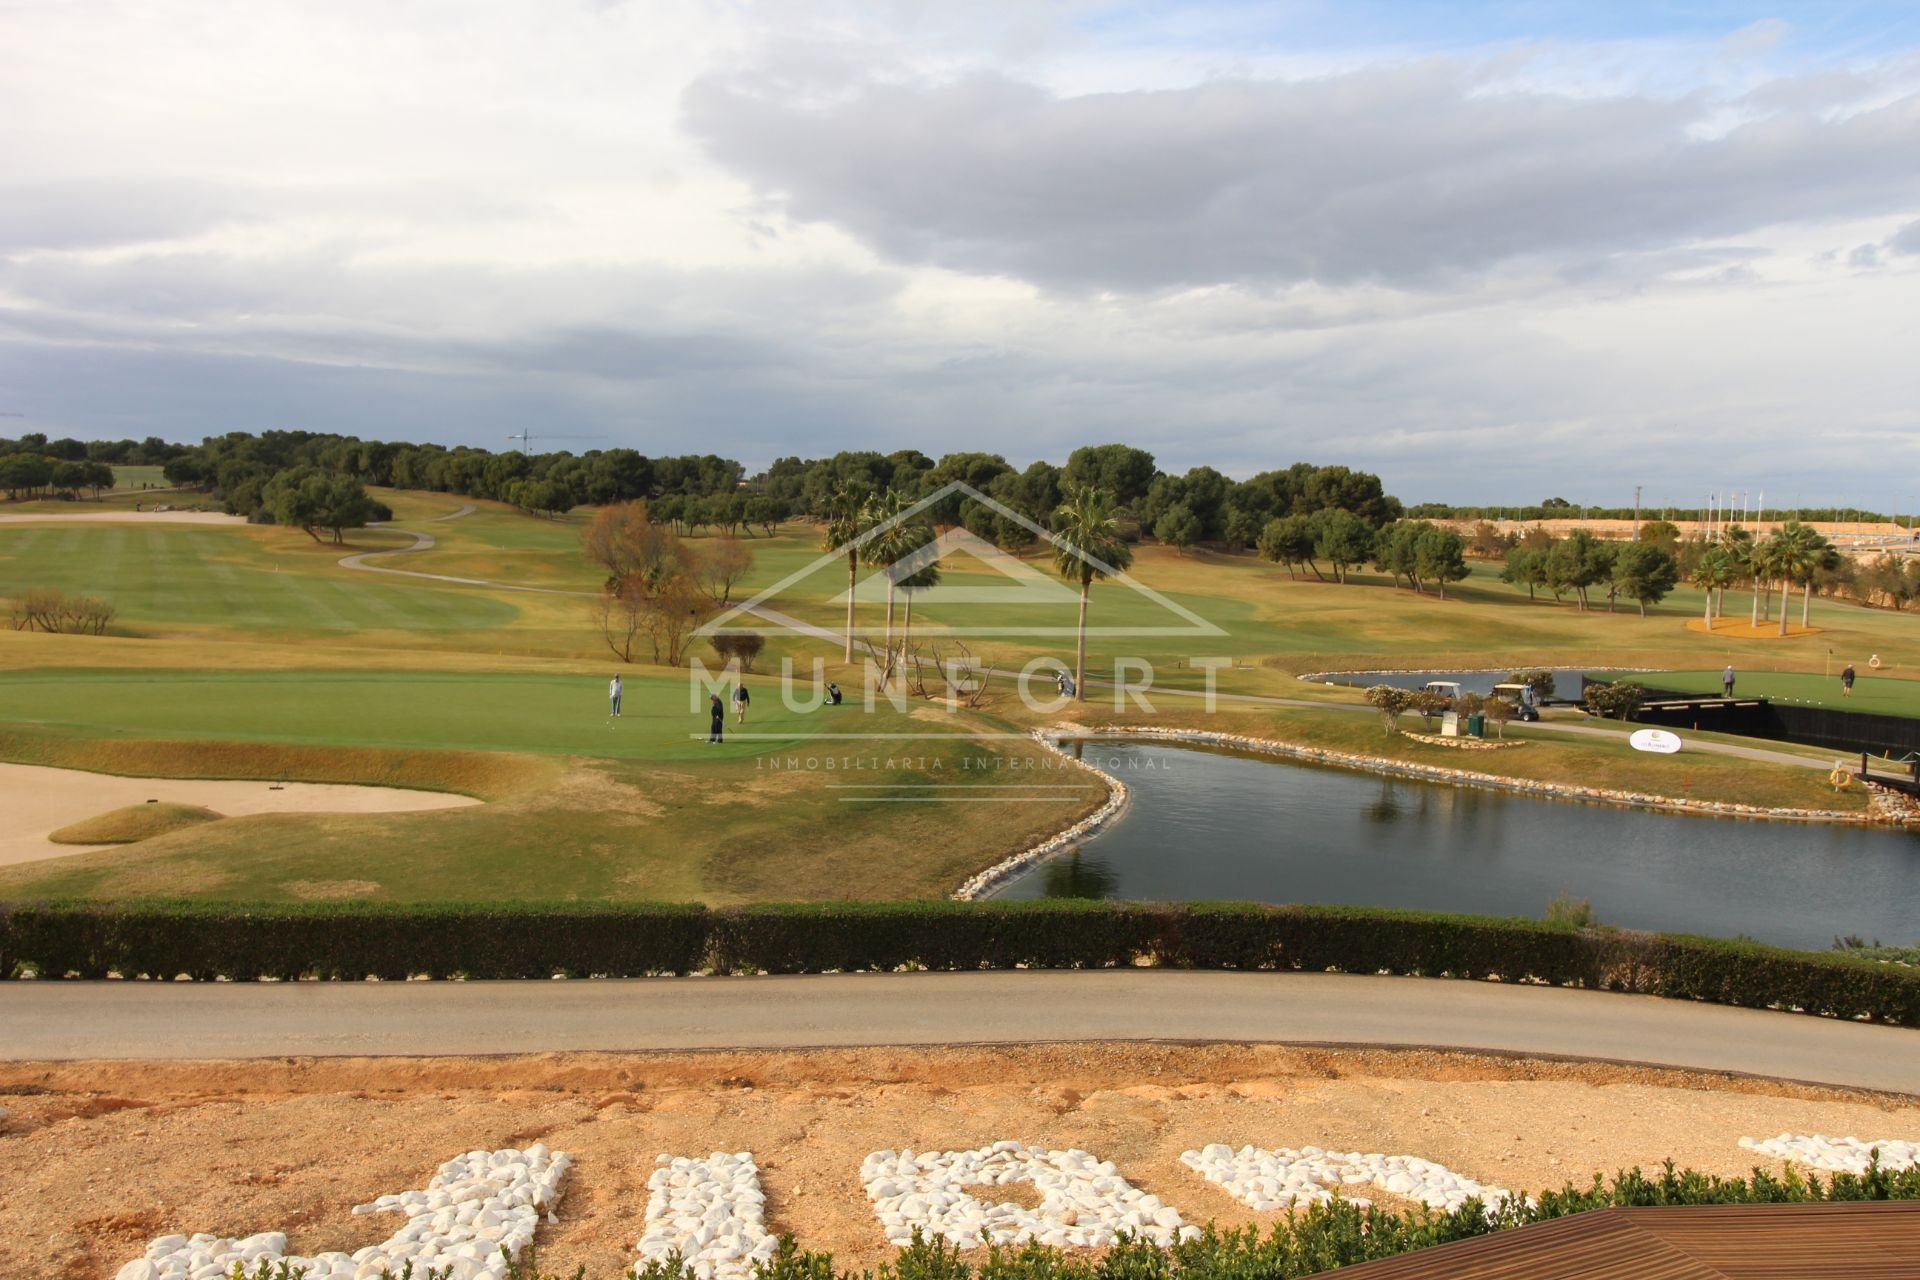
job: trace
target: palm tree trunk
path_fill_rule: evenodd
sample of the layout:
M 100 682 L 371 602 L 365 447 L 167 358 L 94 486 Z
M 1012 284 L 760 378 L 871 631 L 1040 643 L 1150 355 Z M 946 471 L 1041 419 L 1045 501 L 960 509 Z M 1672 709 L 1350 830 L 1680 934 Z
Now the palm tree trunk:
M 1713 610 L 1714 600 L 1713 590 L 1710 585 L 1705 593 L 1706 600 L 1705 605 L 1705 626 L 1708 633 L 1712 633 L 1714 616 Z
M 857 559 L 855 553 L 850 553 L 848 557 L 849 588 L 848 594 L 844 662 L 851 664 L 853 657 L 854 646 L 855 594 L 857 571 Z
M 1788 608 L 1792 583 L 1791 577 L 1783 577 L 1782 582 L 1783 595 L 1778 630 L 1780 636 L 1786 636 L 1788 625 Z
M 901 648 L 902 660 L 903 664 L 910 647 L 910 637 L 913 591 L 909 589 L 904 592 L 905 601 Z
M 1753 584 L 1753 600 L 1750 624 L 1752 628 L 1757 629 L 1760 618 L 1759 614 L 1761 590 L 1760 580 L 1756 577 Z
M 1809 627 L 1810 605 L 1811 577 L 1803 585 L 1803 600 L 1802 623 L 1803 629 Z
M 889 565 L 887 593 L 887 609 L 885 631 L 885 640 L 886 664 L 890 666 L 894 663 L 893 634 L 894 600 L 895 582 Z
M 1090 578 L 1083 575 L 1081 583 L 1077 635 L 1075 674 L 1075 700 L 1084 702 L 1086 697 L 1084 676 L 1086 643 L 1086 628 L 1090 583 Z

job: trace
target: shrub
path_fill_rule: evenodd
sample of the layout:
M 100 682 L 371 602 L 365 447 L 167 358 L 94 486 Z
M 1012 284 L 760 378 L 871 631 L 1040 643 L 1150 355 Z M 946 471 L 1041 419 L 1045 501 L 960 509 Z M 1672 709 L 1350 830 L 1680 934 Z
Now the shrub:
M 1235 970 L 1285 969 L 1525 980 L 1914 1025 L 1920 1022 L 1920 970 L 1831 952 L 1799 952 L 1743 941 L 1582 928 L 1551 922 L 1336 906 L 1271 906 L 1241 903 L 1150 904 L 1079 900 L 971 903 L 935 902 L 766 904 L 714 910 L 683 904 L 230 904 L 164 901 L 0 903 L 0 975 L 188 975 L 197 979 L 464 977 L 506 979 L 601 975 L 620 977 L 695 971 L 800 973 L 839 970 L 1160 967 Z
M 752 673 L 755 662 L 765 646 L 766 638 L 763 634 L 750 631 L 716 633 L 710 640 L 711 646 L 723 664 L 737 660 L 743 673 Z
M 1399 717 L 1414 705 L 1414 691 L 1385 684 L 1368 687 L 1363 694 L 1366 701 L 1380 712 L 1384 730 L 1389 736 L 1398 731 Z
M 1594 924 L 1590 900 L 1584 898 L 1576 899 L 1571 896 L 1569 891 L 1564 889 L 1547 904 L 1545 918 L 1549 923 L 1578 928 L 1586 928 Z
M 1645 700 L 1647 693 L 1646 687 L 1634 681 L 1619 681 L 1610 683 L 1597 683 L 1586 689 L 1586 699 L 1589 708 L 1598 715 L 1630 721 Z

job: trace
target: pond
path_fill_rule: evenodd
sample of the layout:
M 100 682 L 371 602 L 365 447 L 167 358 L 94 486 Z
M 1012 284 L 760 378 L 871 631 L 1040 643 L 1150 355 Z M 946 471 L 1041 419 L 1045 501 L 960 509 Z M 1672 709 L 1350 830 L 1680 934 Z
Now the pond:
M 1125 781 L 1133 793 L 1128 813 L 1070 854 L 1043 863 L 999 891 L 1002 898 L 1093 897 L 1167 901 L 1214 900 L 1349 904 L 1537 918 L 1562 890 L 1591 902 L 1596 920 L 1634 928 L 1754 939 L 1784 945 L 1825 949 L 1839 934 L 1903 945 L 1920 942 L 1920 835 L 1863 827 L 1719 819 L 1605 807 L 1161 744 L 1095 742 L 1085 748 L 1088 760 Z

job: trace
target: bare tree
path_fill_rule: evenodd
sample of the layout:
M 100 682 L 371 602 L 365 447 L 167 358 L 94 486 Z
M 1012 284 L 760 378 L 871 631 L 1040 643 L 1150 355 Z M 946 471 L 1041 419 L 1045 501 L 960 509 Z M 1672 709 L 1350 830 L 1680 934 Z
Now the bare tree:
M 712 540 L 699 559 L 699 576 L 709 595 L 720 605 L 729 604 L 731 590 L 753 567 L 755 558 L 752 549 L 730 533 Z
M 622 662 L 632 663 L 635 637 L 646 627 L 648 605 L 650 595 L 640 574 L 630 574 L 601 591 L 592 607 L 593 617 L 609 647 Z
M 644 626 L 650 636 L 655 660 L 676 666 L 681 663 L 688 638 L 712 609 L 712 603 L 691 572 L 675 572 L 669 574 L 654 585 L 648 594 L 644 612 Z
M 69 597 L 57 589 L 29 589 L 10 612 L 14 630 L 37 630 L 49 633 L 104 635 L 116 611 L 111 603 L 94 597 L 80 596 Z
M 670 528 L 651 521 L 645 501 L 630 501 L 601 508 L 581 536 L 584 557 L 605 569 L 610 587 L 638 573 L 651 593 L 667 575 L 692 569 L 695 560 Z

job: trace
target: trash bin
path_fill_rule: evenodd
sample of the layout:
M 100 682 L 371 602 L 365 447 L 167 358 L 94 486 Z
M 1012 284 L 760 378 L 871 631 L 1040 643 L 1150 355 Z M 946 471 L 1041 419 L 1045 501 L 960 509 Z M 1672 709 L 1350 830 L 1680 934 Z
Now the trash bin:
M 1483 713 L 1475 712 L 1468 716 L 1467 729 L 1468 735 L 1475 738 L 1484 737 L 1485 718 Z

